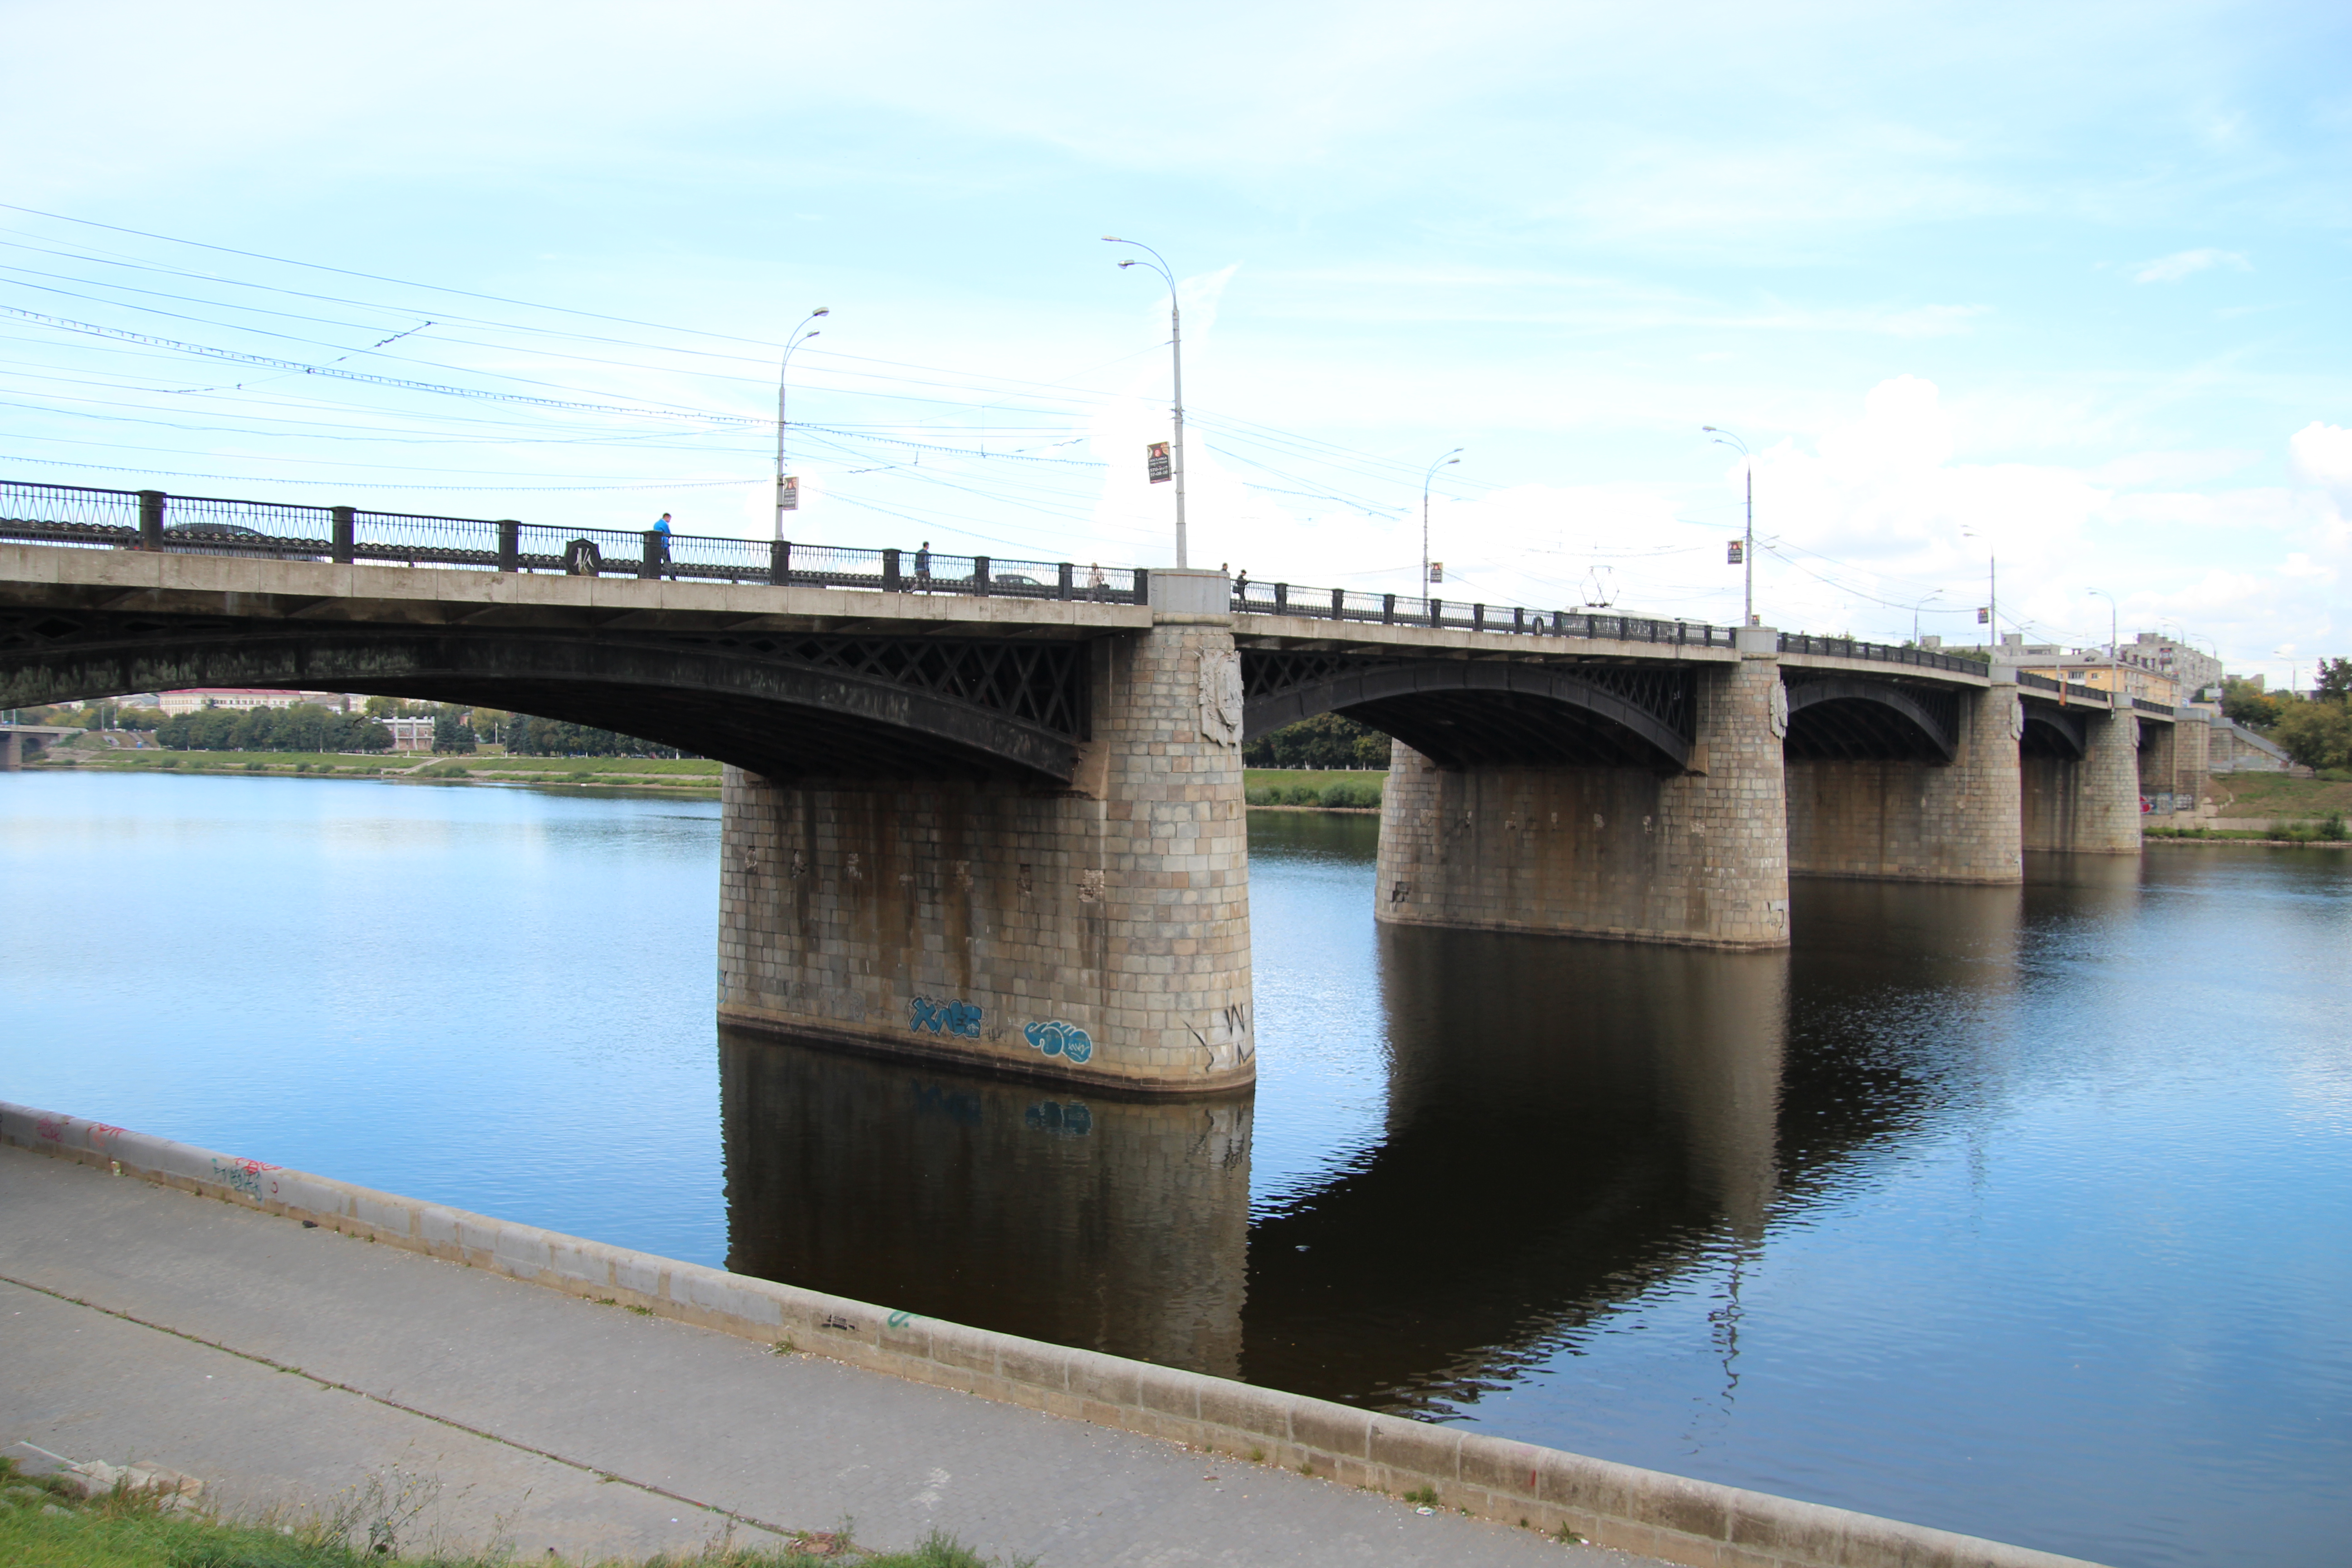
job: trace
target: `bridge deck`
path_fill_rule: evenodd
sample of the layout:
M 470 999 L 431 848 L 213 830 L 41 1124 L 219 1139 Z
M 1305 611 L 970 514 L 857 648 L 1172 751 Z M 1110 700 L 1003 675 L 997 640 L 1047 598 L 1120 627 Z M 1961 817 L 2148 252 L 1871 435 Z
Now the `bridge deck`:
M 853 632 L 1068 640 L 1150 628 L 1153 613 L 1146 606 L 1042 599 L 486 572 L 0 543 L 0 604 L 320 621 L 394 622 L 414 626 L 518 626 L 625 630 L 701 629 Z

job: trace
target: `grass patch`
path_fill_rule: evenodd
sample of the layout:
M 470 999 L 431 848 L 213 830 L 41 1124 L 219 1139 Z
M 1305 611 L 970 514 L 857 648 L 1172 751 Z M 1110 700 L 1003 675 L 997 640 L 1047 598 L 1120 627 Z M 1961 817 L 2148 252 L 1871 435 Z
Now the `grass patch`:
M 276 772 L 318 773 L 363 772 L 373 775 L 394 759 L 383 753 L 350 753 L 137 751 L 76 754 L 71 763 L 47 764 L 71 766 L 89 771 Z
M 1328 808 L 1375 809 L 1381 805 L 1386 772 L 1337 770 L 1247 769 L 1244 776 L 1245 803 L 1252 805 L 1318 806 Z
M 2224 841 L 2278 842 L 2318 844 L 2352 844 L 2352 829 L 2342 814 L 2334 814 L 2317 822 L 2275 822 L 2263 828 L 2145 828 L 2144 835 L 2147 838 Z
M 167 1512 L 153 1497 L 116 1492 L 85 1500 L 63 1477 L 21 1477 L 11 1461 L 0 1459 L 0 1563 L 36 1565 L 42 1568 L 508 1568 L 518 1559 L 511 1546 L 480 1552 L 416 1554 L 400 1550 L 382 1518 L 339 1517 L 295 1524 L 226 1521 L 200 1507 Z M 604 1568 L 800 1568 L 828 1559 L 861 1568 L 1001 1568 L 951 1536 L 936 1531 L 908 1552 L 874 1553 L 854 1544 L 846 1525 L 835 1532 L 802 1531 L 785 1547 L 743 1548 L 718 1545 L 688 1553 L 604 1561 Z
M 2352 775 L 2294 778 L 2284 774 L 2249 772 L 2215 774 L 2210 784 L 2222 818 L 2255 818 L 2269 820 L 2283 817 L 2323 818 L 2332 814 L 2352 814 Z
M 601 774 L 635 774 L 718 782 L 723 765 L 716 760 L 699 758 L 672 759 L 634 757 L 608 757 L 593 758 L 514 756 L 478 751 L 465 757 L 466 765 L 478 772 L 503 776 L 536 773 L 566 773 L 583 769 Z

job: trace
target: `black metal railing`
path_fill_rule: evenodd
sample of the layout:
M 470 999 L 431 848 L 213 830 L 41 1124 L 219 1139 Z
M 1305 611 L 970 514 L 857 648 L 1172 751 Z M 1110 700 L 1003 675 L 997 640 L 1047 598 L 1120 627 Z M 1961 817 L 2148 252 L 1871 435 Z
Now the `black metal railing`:
M 2075 683 L 2067 683 L 2021 669 L 2012 672 L 2017 684 L 2024 689 L 2060 694 L 2070 700 L 2086 700 L 2109 702 L 2109 694 L 2103 689 Z
M 1233 584 L 1232 608 L 1235 614 L 1281 615 L 1340 622 L 1437 627 L 1507 635 L 1559 636 L 1722 647 L 1732 647 L 1733 629 L 1700 622 L 1517 606 L 1243 580 Z
M 1150 603 L 1148 569 L 949 554 L 929 550 L 866 549 L 725 537 L 560 527 L 506 520 L 469 519 L 0 480 L 0 540 L 58 545 L 358 563 L 1141 605 Z M 1289 616 L 1339 622 L 1717 648 L 1735 647 L 1736 629 L 1703 622 L 1579 610 L 1538 608 L 1241 580 L 1233 584 L 1231 606 L 1235 614 Z M 1780 651 L 1850 658 L 1974 674 L 1987 671 L 1983 663 L 1926 649 L 1801 634 L 1780 634 Z M 2019 672 L 2020 684 L 2055 692 L 2060 683 Z M 2070 685 L 2068 695 L 2105 700 L 2106 693 Z M 2141 701 L 2144 710 L 2169 714 L 2171 710 Z
M 1149 580 L 1146 569 L 950 554 L 928 550 L 866 549 L 638 531 L 562 528 L 519 521 L 376 512 L 344 506 L 310 506 L 0 480 L 0 539 L 47 544 L 311 561 L 973 595 L 1148 604 Z
M 2177 717 L 2178 710 L 2174 707 L 2135 696 L 2130 700 L 2135 710 L 2161 715 L 2168 718 Z
M 1848 658 L 1901 664 L 1966 673 L 1986 674 L 1990 667 L 1984 662 L 1915 647 L 1880 644 L 1857 639 L 1789 633 L 1780 635 L 1780 652 Z

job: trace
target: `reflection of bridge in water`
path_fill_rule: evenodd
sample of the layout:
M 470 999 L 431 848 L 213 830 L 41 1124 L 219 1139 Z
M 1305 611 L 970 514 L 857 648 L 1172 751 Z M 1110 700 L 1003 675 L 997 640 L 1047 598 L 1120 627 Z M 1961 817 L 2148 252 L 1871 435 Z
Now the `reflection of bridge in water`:
M 1930 1017 L 1960 1037 L 2006 1006 L 2021 897 L 2018 888 L 1891 889 L 1866 883 L 1808 882 L 1801 900 L 1825 940 L 1797 953 L 1730 954 L 1412 928 L 1381 930 L 1378 980 L 1390 1064 L 1383 1126 L 1360 1158 L 1250 1222 L 1250 1104 L 1246 1096 L 1171 1104 L 1049 1092 L 1007 1081 L 730 1035 L 722 1044 L 732 1267 L 903 1309 L 1384 1408 L 1444 1409 L 1523 1374 L 1660 1287 L 1717 1289 L 1767 1226 L 1832 1190 L 1853 1162 L 1888 1156 L 1940 1124 L 1949 1098 L 1886 1020 Z

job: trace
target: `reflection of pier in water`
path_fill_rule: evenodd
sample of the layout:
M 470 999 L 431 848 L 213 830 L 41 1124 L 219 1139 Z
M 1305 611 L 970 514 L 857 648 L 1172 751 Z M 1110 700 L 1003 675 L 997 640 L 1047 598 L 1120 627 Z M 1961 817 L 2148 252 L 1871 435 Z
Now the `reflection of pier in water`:
M 1129 1101 L 721 1032 L 720 1048 L 730 1268 L 931 1316 L 1226 1376 L 1238 1375 L 1248 1198 L 1251 1099 Z
M 1360 1163 L 1253 1226 L 1243 1372 L 1251 1381 L 1387 1409 L 1436 1409 L 1510 1380 L 1636 1297 L 1698 1271 L 1732 1279 L 1738 1257 L 1760 1242 L 1767 1216 L 1821 1193 L 1853 1159 L 1897 1146 L 1958 1107 L 1938 1102 L 1903 1037 L 1883 1034 L 1892 995 L 1910 1001 L 1910 1022 L 1956 1030 L 2004 1004 L 2013 981 L 2020 889 L 1804 881 L 1796 889 L 1807 937 L 1792 952 L 1736 954 L 1408 928 L 1382 930 L 1381 964 L 1391 1065 L 1388 1119 L 1379 1145 Z M 1716 1312 L 1719 1352 L 1729 1358 L 1736 1301 Z
M 722 1046 L 732 1267 L 906 1310 L 1385 1408 L 1441 1409 L 1539 1363 L 1631 1300 L 1695 1273 L 1731 1277 L 1736 1258 L 1760 1243 L 1769 1212 L 1813 1199 L 1853 1160 L 1893 1150 L 1969 1108 L 1934 1087 L 1910 1043 L 1992 1029 L 2014 991 L 2018 920 L 2035 889 L 1806 882 L 1798 890 L 1808 939 L 1793 952 L 1738 954 L 1407 927 L 1383 928 L 1377 940 L 1391 1072 L 1383 1135 L 1360 1161 L 1249 1225 L 1249 1100 L 1141 1105 L 728 1036 Z M 1999 1062 L 1988 1058 L 1980 1092 L 1998 1093 Z M 1733 1312 L 1717 1313 L 1727 1359 Z

